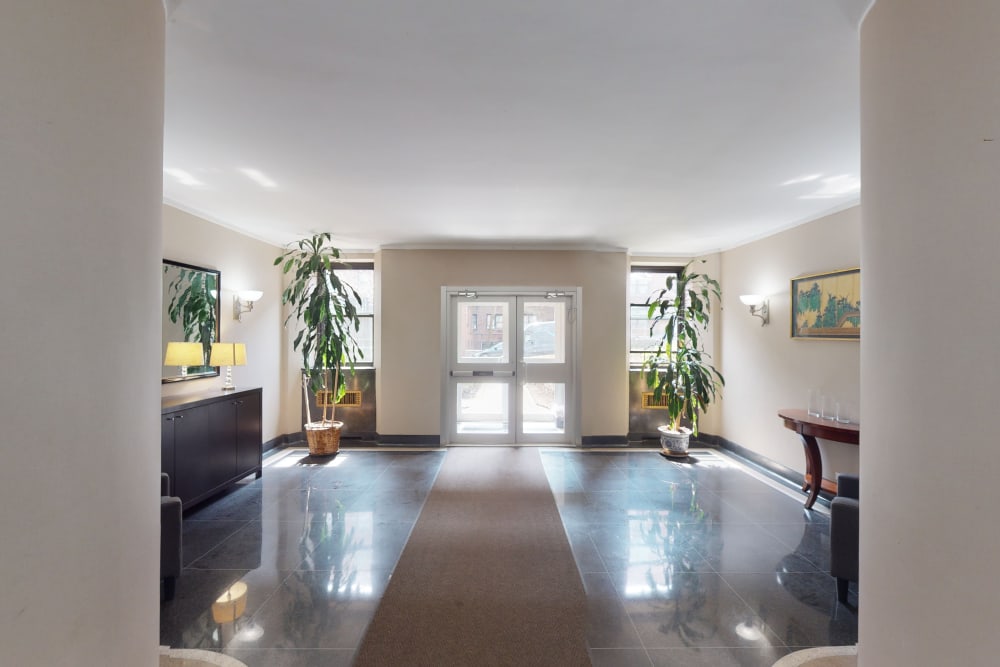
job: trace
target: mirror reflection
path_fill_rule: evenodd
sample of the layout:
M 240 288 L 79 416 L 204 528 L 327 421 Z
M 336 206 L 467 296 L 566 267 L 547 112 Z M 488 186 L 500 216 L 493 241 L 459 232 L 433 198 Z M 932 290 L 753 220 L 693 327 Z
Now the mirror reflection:
M 208 365 L 212 343 L 219 340 L 219 309 L 220 275 L 219 271 L 168 260 L 163 260 L 163 299 L 161 351 L 162 366 L 161 379 L 164 383 L 215 376 L 219 376 L 219 368 Z

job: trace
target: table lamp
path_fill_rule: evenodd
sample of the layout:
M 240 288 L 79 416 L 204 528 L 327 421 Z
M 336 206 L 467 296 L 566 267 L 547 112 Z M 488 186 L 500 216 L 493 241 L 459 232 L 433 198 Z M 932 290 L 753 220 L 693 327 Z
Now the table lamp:
M 163 366 L 178 366 L 182 377 L 186 376 L 187 368 L 193 366 L 204 366 L 204 354 L 202 344 L 197 342 L 169 342 L 168 341 Z
M 227 366 L 227 371 L 225 383 L 222 388 L 223 391 L 230 391 L 236 389 L 232 382 L 232 366 L 241 366 L 246 365 L 246 348 L 245 344 L 239 343 L 213 343 L 211 351 L 210 366 Z

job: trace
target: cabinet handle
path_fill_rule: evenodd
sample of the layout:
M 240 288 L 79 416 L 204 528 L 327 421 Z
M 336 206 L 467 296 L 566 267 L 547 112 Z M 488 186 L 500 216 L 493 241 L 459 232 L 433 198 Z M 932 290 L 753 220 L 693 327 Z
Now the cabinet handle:
M 165 421 L 173 421 L 174 419 L 174 417 L 169 417 L 165 418 Z
M 184 417 L 184 415 L 177 415 L 175 418 L 175 419 L 182 420 Z

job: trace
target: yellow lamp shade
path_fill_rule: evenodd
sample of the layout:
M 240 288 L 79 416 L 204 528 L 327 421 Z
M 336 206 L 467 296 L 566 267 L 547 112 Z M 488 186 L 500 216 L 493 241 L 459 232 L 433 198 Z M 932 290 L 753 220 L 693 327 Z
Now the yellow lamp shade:
M 245 344 L 239 343 L 213 343 L 211 351 L 210 361 L 209 365 L 214 366 L 241 366 L 246 365 L 246 348 Z
M 203 349 L 201 343 L 193 342 L 168 342 L 163 366 L 203 366 L 204 362 Z
M 223 593 L 213 604 L 211 609 L 213 620 L 217 623 L 223 623 L 232 622 L 236 619 L 242 616 L 245 612 L 247 601 L 247 584 L 239 580 Z

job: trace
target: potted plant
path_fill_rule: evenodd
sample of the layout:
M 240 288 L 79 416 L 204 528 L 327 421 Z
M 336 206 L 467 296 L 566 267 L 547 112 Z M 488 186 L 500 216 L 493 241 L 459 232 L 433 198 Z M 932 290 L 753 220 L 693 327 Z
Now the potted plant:
M 690 434 L 698 435 L 698 420 L 700 412 L 715 399 L 718 391 L 724 384 L 724 378 L 708 361 L 709 355 L 704 351 L 700 337 L 709 322 L 711 297 L 720 300 L 721 294 L 719 283 L 706 275 L 692 271 L 693 260 L 683 268 L 679 275 L 668 277 L 664 288 L 650 297 L 647 315 L 651 323 L 650 330 L 652 336 L 657 327 L 662 326 L 655 354 L 644 363 L 647 386 L 653 390 L 655 399 L 665 404 L 669 422 L 659 428 L 663 453 L 670 456 L 687 457 Z M 686 421 L 691 427 L 682 426 L 682 421 Z
M 291 244 L 275 260 L 274 265 L 282 265 L 282 274 L 293 274 L 282 295 L 282 303 L 291 307 L 284 324 L 295 318 L 299 327 L 292 346 L 303 355 L 303 390 L 306 398 L 307 422 L 304 426 L 311 455 L 331 455 L 338 451 L 343 423 L 335 420 L 335 408 L 346 389 L 345 371 L 353 373 L 355 360 L 361 355 L 355 336 L 361 326 L 357 312 L 362 300 L 353 287 L 338 278 L 333 270 L 340 264 L 340 250 L 332 245 L 330 233 L 320 233 Z M 316 394 L 317 406 L 322 408 L 322 418 L 312 422 L 308 398 L 309 388 Z

